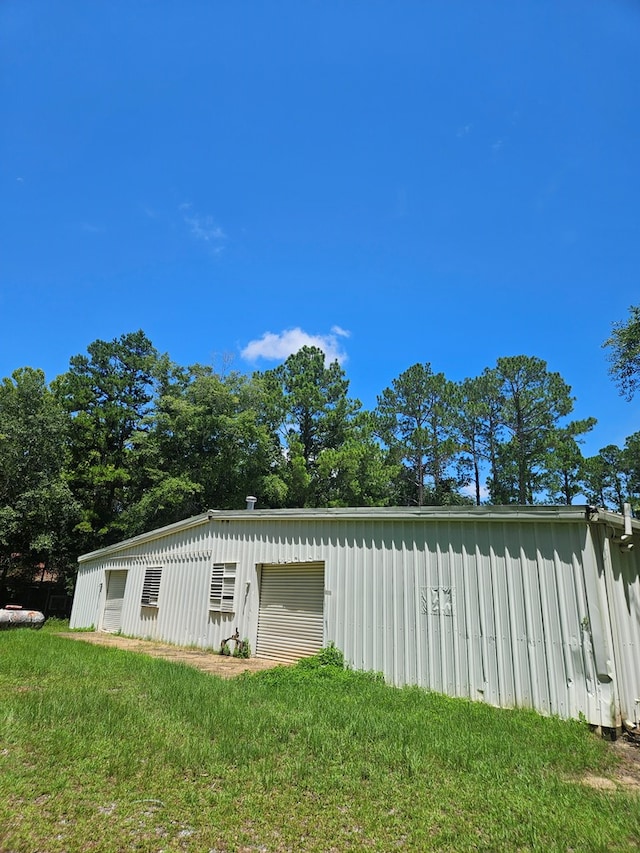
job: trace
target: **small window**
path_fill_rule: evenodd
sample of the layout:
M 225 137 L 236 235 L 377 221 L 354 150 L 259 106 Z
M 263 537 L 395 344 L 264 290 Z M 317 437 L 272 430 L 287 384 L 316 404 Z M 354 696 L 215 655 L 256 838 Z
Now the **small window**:
M 141 606 L 158 607 L 158 601 L 162 570 L 161 568 L 147 568 L 145 572 L 145 577 L 142 591 L 141 602 Z
M 234 603 L 236 564 L 234 563 L 213 564 L 212 570 L 210 590 L 209 609 L 224 612 L 234 612 L 235 608 Z

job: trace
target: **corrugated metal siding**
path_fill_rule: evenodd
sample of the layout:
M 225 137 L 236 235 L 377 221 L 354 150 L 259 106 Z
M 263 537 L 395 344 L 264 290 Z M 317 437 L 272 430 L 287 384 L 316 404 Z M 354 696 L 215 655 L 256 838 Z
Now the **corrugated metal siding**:
M 103 591 L 105 580 L 104 561 L 98 560 L 84 565 L 78 570 L 78 573 L 70 618 L 70 628 L 99 628 L 103 606 Z
M 566 717 L 585 716 L 590 723 L 614 726 L 617 712 L 617 681 L 608 606 L 615 599 L 622 625 L 615 638 L 617 659 L 624 660 L 625 708 L 632 707 L 639 695 L 638 674 L 627 651 L 638 648 L 638 563 L 623 568 L 612 567 L 608 591 L 602 567 L 602 544 L 579 512 L 564 517 L 528 509 L 522 518 L 498 511 L 466 517 L 447 514 L 359 517 L 243 513 L 218 518 L 127 546 L 126 553 L 92 555 L 82 564 L 72 616 L 74 626 L 96 624 L 105 602 L 99 587 L 106 568 L 129 569 L 122 625 L 123 633 L 215 648 L 237 628 L 255 650 L 258 636 L 259 594 L 258 567 L 263 564 L 321 562 L 325 565 L 324 643 L 334 642 L 354 667 L 381 671 L 392 684 L 412 684 L 501 706 L 525 706 Z M 233 613 L 209 612 L 208 603 L 212 563 L 237 564 Z M 140 597 L 145 565 L 163 566 L 160 605 L 154 619 L 141 616 Z
M 321 562 L 308 564 L 262 565 L 260 573 L 259 607 L 256 652 L 258 656 L 287 661 L 315 654 L 322 648 L 324 624 L 324 566 Z
M 640 539 L 639 535 L 632 536 L 633 551 L 621 546 L 606 526 L 601 526 L 598 531 L 602 557 L 601 569 L 604 575 L 608 599 L 608 607 L 611 617 L 612 642 L 614 651 L 617 694 L 622 721 L 633 726 L 640 726 Z
M 106 601 L 104 588 L 106 571 L 126 570 L 128 574 L 126 591 L 122 614 L 121 630 L 125 634 L 153 639 L 164 639 L 178 644 L 207 646 L 211 645 L 208 635 L 207 613 L 212 560 L 211 553 L 210 530 L 206 524 L 137 544 L 110 556 L 100 556 L 81 564 L 71 617 L 71 627 L 82 627 L 101 624 Z M 162 568 L 162 578 L 160 583 L 158 607 L 146 607 L 140 604 L 146 568 Z
M 611 687 L 597 679 L 590 624 L 603 621 L 598 585 L 587 594 L 584 571 L 594 572 L 593 550 L 586 523 L 502 523 L 498 521 L 441 521 L 293 520 L 255 524 L 249 519 L 222 525 L 215 547 L 218 560 L 227 560 L 226 548 L 243 553 L 248 564 L 297 559 L 324 559 L 326 568 L 325 642 L 334 641 L 354 667 L 381 671 L 396 685 L 412 683 L 457 696 L 463 696 L 505 706 L 526 706 L 567 717 L 584 713 L 591 721 L 611 725 Z M 247 632 L 255 631 L 255 614 L 247 621 Z

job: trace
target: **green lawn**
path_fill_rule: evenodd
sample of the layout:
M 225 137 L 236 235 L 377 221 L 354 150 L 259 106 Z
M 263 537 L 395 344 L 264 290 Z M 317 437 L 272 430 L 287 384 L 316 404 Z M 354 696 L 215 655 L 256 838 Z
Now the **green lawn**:
M 314 661 L 225 681 L 183 666 L 130 653 L 67 640 L 47 631 L 14 630 L 0 633 L 0 850 L 22 853 L 93 851 L 327 851 L 370 850 L 623 851 L 640 849 L 640 798 L 622 789 L 598 792 L 580 782 L 585 773 L 612 775 L 615 759 L 608 746 L 581 724 L 543 718 L 530 711 L 505 711 L 410 689 L 392 689 L 371 675 L 349 672 Z

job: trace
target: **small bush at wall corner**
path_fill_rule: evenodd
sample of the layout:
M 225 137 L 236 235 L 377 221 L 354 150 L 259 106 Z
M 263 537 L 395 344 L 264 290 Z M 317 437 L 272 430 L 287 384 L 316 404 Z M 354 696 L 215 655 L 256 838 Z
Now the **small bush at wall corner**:
M 385 680 L 382 673 L 370 671 L 354 671 L 345 660 L 343 652 L 332 643 L 323 648 L 314 656 L 301 659 L 297 664 L 295 668 L 304 678 L 312 672 L 325 678 L 342 678 L 359 682 L 384 684 Z
M 321 664 L 328 666 L 334 666 L 343 669 L 345 668 L 345 661 L 343 652 L 336 647 L 334 643 L 330 643 L 327 647 L 321 649 L 318 656 Z
M 345 670 L 346 666 L 343 652 L 331 642 L 329 645 L 321 649 L 316 655 L 311 658 L 307 659 L 308 664 L 315 667 L 332 667 Z

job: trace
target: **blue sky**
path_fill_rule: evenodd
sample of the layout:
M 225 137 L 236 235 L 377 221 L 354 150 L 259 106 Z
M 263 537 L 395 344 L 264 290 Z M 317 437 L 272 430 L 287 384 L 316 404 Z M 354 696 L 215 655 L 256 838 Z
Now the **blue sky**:
M 640 4 L 618 0 L 492 0 L 380 0 L 210 1 L 3 0 L 0 10 L 0 211 L 2 235 L 0 254 L 0 377 L 24 365 L 42 368 L 51 380 L 93 341 L 142 328 L 157 347 L 181 364 L 232 362 L 241 372 L 272 367 L 303 342 L 317 342 L 340 356 L 354 395 L 373 408 L 378 394 L 401 372 L 420 360 L 455 380 L 478 374 L 502 355 L 528 354 L 544 358 L 574 389 L 577 417 L 594 416 L 600 421 L 585 449 L 591 453 L 640 429 L 638 401 L 624 402 L 609 377 L 602 341 L 640 298 Z

